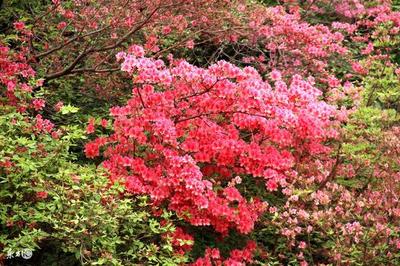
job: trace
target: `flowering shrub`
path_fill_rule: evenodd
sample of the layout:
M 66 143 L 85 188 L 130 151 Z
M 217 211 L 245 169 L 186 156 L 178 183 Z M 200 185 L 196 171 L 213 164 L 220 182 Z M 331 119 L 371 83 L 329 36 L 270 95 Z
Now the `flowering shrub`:
M 6 107 L 0 107 L 0 171 L 2 187 L 0 193 L 1 209 L 0 246 L 4 253 L 0 258 L 1 263 L 5 260 L 12 265 L 19 265 L 25 261 L 21 258 L 7 259 L 7 254 L 14 254 L 22 250 L 33 250 L 31 262 L 40 265 L 46 263 L 57 263 L 61 259 L 72 265 L 79 261 L 83 264 L 110 264 L 119 265 L 127 263 L 152 263 L 157 262 L 177 264 L 186 260 L 184 256 L 174 256 L 171 250 L 173 243 L 171 237 L 160 240 L 163 235 L 174 231 L 174 227 L 168 224 L 161 226 L 161 220 L 154 217 L 148 212 L 146 198 L 120 198 L 119 196 L 125 189 L 119 185 L 109 186 L 105 172 L 88 165 L 81 166 L 69 160 L 73 159 L 69 149 L 76 140 L 85 136 L 82 130 L 63 129 L 63 135 L 58 137 L 37 130 L 37 125 L 28 121 L 26 117 Z M 164 213 L 161 219 L 170 220 L 170 214 Z M 50 249 L 41 251 L 40 247 Z
M 20 105 L 21 110 L 25 110 L 27 106 L 23 102 L 21 105 L 21 100 L 24 100 L 26 98 L 26 94 L 32 92 L 32 85 L 26 82 L 20 82 L 19 76 L 25 79 L 29 79 L 34 77 L 35 73 L 29 64 L 27 64 L 27 60 L 23 52 L 18 53 L 10 50 L 7 46 L 3 46 L 0 42 L 0 68 L 2 72 L 0 74 L 0 83 L 2 86 L 1 94 L 0 94 L 2 102 L 13 105 Z M 33 102 L 33 104 L 36 108 L 41 106 L 44 104 L 41 102 Z
M 31 265 L 53 264 L 128 265 L 396 265 L 400 259 L 399 157 L 400 19 L 397 1 L 337 1 L 201 0 L 127 1 L 85 0 L 19 1 L 0 1 L 0 214 L 0 264 L 13 265 L 27 264 L 23 258 L 6 258 L 8 254 L 32 248 Z
M 110 171 L 112 181 L 122 180 L 129 192 L 141 195 L 149 195 L 156 209 L 166 203 L 169 209 L 194 226 L 213 226 L 218 233 L 227 234 L 230 227 L 246 235 L 252 230 L 260 214 L 268 205 L 254 197 L 246 200 L 235 186 L 240 176 L 262 180 L 266 190 L 273 191 L 285 186 L 296 177 L 295 165 L 312 156 L 322 156 L 331 150 L 323 143 L 337 135 L 331 119 L 337 115 L 334 108 L 318 100 L 321 92 L 299 76 L 295 76 L 289 85 L 278 78 L 273 87 L 251 67 L 241 69 L 223 61 L 204 69 L 193 66 L 183 61 L 173 61 L 168 68 L 162 61 L 145 58 L 142 53 L 137 53 L 138 57 L 133 54 L 123 55 L 122 69 L 134 75 L 133 97 L 126 106 L 111 108 L 111 114 L 114 118 L 114 133 L 108 137 L 100 137 L 86 145 L 85 152 L 88 157 L 99 157 L 101 148 L 105 146 L 103 166 Z

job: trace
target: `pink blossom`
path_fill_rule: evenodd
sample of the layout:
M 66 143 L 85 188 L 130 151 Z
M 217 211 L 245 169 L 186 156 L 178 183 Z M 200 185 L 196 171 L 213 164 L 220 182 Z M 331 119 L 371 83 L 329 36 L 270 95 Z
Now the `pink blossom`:
M 189 49 L 193 49 L 195 44 L 193 40 L 188 40 L 186 43 L 186 47 Z
M 300 241 L 299 245 L 297 246 L 301 249 L 305 249 L 307 245 L 304 241 Z
M 54 106 L 55 107 L 53 107 L 56 112 L 59 112 L 64 105 L 65 104 L 61 101 L 57 102 Z
M 60 22 L 57 26 L 57 29 L 61 30 L 65 28 L 67 25 L 68 24 L 64 21 Z
M 45 103 L 46 103 L 44 99 L 34 99 L 32 102 L 33 106 L 36 111 L 40 111 L 41 110 L 45 107 Z
M 90 118 L 89 121 L 89 122 L 86 129 L 86 133 L 89 134 L 94 133 L 95 131 L 95 120 L 94 118 Z
M 281 72 L 277 70 L 273 70 L 270 74 L 272 80 L 278 81 L 276 80 L 281 80 Z

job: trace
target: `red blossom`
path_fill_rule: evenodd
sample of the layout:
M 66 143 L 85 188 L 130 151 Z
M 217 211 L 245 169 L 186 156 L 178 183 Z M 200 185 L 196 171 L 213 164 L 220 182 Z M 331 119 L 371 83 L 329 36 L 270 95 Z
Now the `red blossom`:
M 38 111 L 42 110 L 45 106 L 45 100 L 43 99 L 34 99 L 32 102 L 32 104 L 35 110 Z
M 46 199 L 48 196 L 48 192 L 44 191 L 40 191 L 36 193 L 36 197 L 39 199 Z
M 193 66 L 184 61 L 180 61 L 168 68 L 163 61 L 138 56 L 134 54 L 120 54 L 124 61 L 121 67 L 124 71 L 135 74 L 135 83 L 143 83 L 143 88 L 133 88 L 133 96 L 126 106 L 111 108 L 111 114 L 114 118 L 114 133 L 106 138 L 100 138 L 86 145 L 85 152 L 88 157 L 97 157 L 101 146 L 105 146 L 105 160 L 102 164 L 110 171 L 112 180 L 124 179 L 127 190 L 134 194 L 147 194 L 152 198 L 154 207 L 168 201 L 168 208 L 195 226 L 212 225 L 217 232 L 226 233 L 231 227 L 242 233 L 250 233 L 260 214 L 264 211 L 266 204 L 256 199 L 251 202 L 246 201 L 237 189 L 229 185 L 220 194 L 213 190 L 214 184 L 210 177 L 220 180 L 230 180 L 234 175 L 243 174 L 266 180 L 267 190 L 276 190 L 279 184 L 284 187 L 286 176 L 292 169 L 295 159 L 290 150 L 307 151 L 311 154 L 320 154 L 330 151 L 322 144 L 325 140 L 335 137 L 336 133 L 331 120 L 336 114 L 335 108 L 319 100 L 321 92 L 299 76 L 294 76 L 289 84 L 279 80 L 275 83 L 275 88 L 262 79 L 254 68 L 248 67 L 241 69 L 229 63 L 222 61 L 204 69 Z M 141 146 L 146 148 L 143 153 L 145 160 L 132 154 Z M 251 132 L 249 140 L 241 136 L 241 131 Z M 148 84 L 157 84 L 159 90 Z M 229 202 L 237 202 L 232 207 Z
M 91 134 L 95 132 L 95 120 L 94 118 L 90 118 L 89 121 L 89 122 L 86 128 L 86 132 L 87 134 Z
M 25 25 L 24 22 L 18 21 L 19 22 L 14 22 L 13 24 L 15 29 L 19 31 L 23 31 L 21 30 L 25 29 Z

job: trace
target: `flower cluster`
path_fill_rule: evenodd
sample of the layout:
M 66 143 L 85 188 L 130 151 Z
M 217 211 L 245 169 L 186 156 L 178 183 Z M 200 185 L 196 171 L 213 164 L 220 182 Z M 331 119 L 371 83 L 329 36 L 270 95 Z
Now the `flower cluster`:
M 230 252 L 230 257 L 224 260 L 220 254 L 219 250 L 215 248 L 207 248 L 205 252 L 205 256 L 196 260 L 197 261 L 190 265 L 195 266 L 209 266 L 213 265 L 236 266 L 243 266 L 247 263 L 251 263 L 252 261 L 253 254 L 256 248 L 255 242 L 249 241 L 245 247 L 241 250 L 235 249 Z
M 88 157 L 98 156 L 101 147 L 105 146 L 104 155 L 107 159 L 102 163 L 109 171 L 111 180 L 123 180 L 130 193 L 150 195 L 155 207 L 167 203 L 167 207 L 194 226 L 213 226 L 217 232 L 226 234 L 231 227 L 242 233 L 250 233 L 260 214 L 265 210 L 266 204 L 257 198 L 245 199 L 236 187 L 226 184 L 239 176 L 248 176 L 264 181 L 267 190 L 276 190 L 278 186 L 284 187 L 293 175 L 293 167 L 299 159 L 298 154 L 308 154 L 316 156 L 330 151 L 323 143 L 337 135 L 332 119 L 336 114 L 335 108 L 319 100 L 321 92 L 299 76 L 294 76 L 289 84 L 277 79 L 274 86 L 263 80 L 254 68 L 248 67 L 241 69 L 227 62 L 221 61 L 207 68 L 198 68 L 184 61 L 174 61 L 168 68 L 163 61 L 125 53 L 121 69 L 132 74 L 134 83 L 133 96 L 125 106 L 111 108 L 111 114 L 114 118 L 114 133 L 108 137 L 102 137 L 88 143 L 85 150 Z
M 6 96 L 8 104 L 17 106 L 20 102 L 20 99 L 16 96 L 18 91 L 25 93 L 31 92 L 33 88 L 28 83 L 20 81 L 20 78 L 25 79 L 34 78 L 35 72 L 28 63 L 23 51 L 19 53 L 12 51 L 6 46 L 2 46 L 0 42 L 0 85 L 5 88 L 5 91 L 2 87 L 2 94 Z M 34 100 L 33 105 L 37 108 L 41 108 L 42 105 L 41 100 Z M 22 110 L 26 109 L 26 105 L 21 105 Z

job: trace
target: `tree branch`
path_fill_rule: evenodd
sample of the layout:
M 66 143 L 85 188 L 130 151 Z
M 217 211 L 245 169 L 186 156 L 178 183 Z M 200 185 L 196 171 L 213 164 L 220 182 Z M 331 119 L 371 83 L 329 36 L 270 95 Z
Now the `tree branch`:
M 324 181 L 319 185 L 318 190 L 320 190 L 324 188 L 328 182 L 329 182 L 334 179 L 335 175 L 336 177 L 337 169 L 338 167 L 341 162 L 340 157 L 340 155 L 342 147 L 342 143 L 340 143 L 338 147 L 337 153 L 335 157 L 335 163 L 332 168 L 331 171 Z
M 81 38 L 87 37 L 100 32 L 110 27 L 111 26 L 109 26 L 90 32 L 89 32 L 83 35 L 79 35 L 80 33 L 76 36 L 68 40 L 64 43 L 47 51 L 37 54 L 33 56 L 36 59 L 38 59 L 46 56 L 52 53 L 60 50 L 76 40 L 80 39 Z
M 89 54 L 91 49 L 87 49 L 87 47 L 85 47 L 85 48 L 75 59 L 70 65 L 62 70 L 45 76 L 45 81 L 51 80 L 65 75 L 70 74 L 77 64 L 84 58 Z
M 71 64 L 62 70 L 54 73 L 49 74 L 45 76 L 45 81 L 47 81 L 58 78 L 62 76 L 71 74 L 75 73 L 84 72 L 84 67 L 78 71 L 74 71 L 75 66 L 83 59 L 89 55 L 94 53 L 99 52 L 115 49 L 119 46 L 132 35 L 141 29 L 152 17 L 162 6 L 159 6 L 153 10 L 144 20 L 131 30 L 127 33 L 115 43 L 101 48 L 96 48 L 98 49 L 93 48 L 87 49 L 87 47 L 79 54 Z M 56 51 L 66 46 L 64 44 L 61 48 L 57 47 L 51 51 L 52 52 Z M 94 69 L 90 69 L 91 72 L 98 72 L 95 67 Z M 80 36 L 78 36 L 69 41 L 71 42 Z M 48 51 L 47 54 L 51 53 Z

